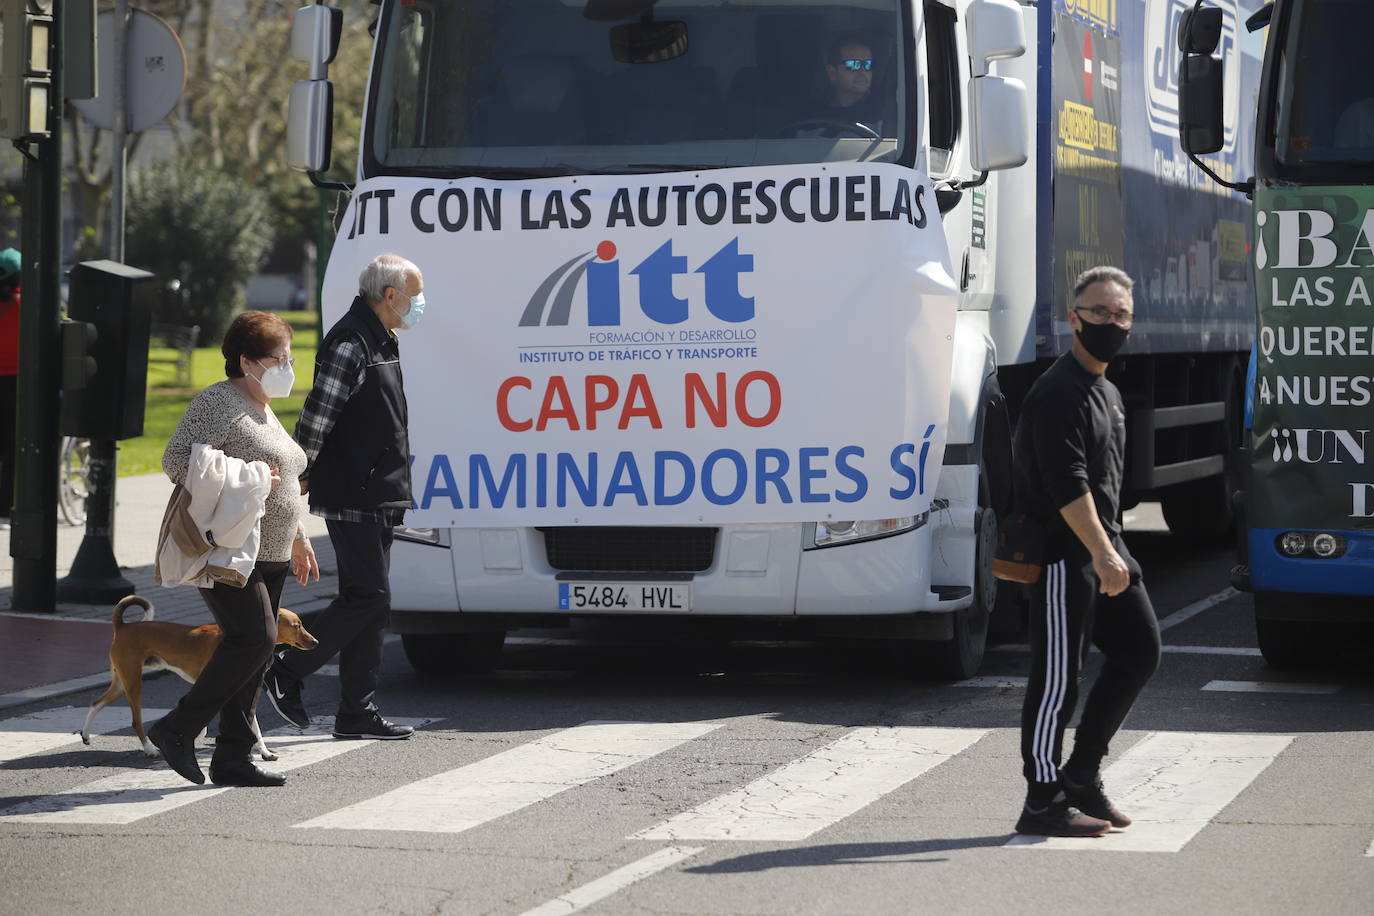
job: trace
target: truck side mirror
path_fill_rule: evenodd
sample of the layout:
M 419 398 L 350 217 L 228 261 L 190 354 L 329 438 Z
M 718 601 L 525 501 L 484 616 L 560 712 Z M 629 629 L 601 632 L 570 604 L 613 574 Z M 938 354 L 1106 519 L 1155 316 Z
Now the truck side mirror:
M 1218 7 L 1204 6 L 1193 10 L 1187 10 L 1180 19 L 1178 34 L 1179 50 L 1186 54 L 1201 54 L 1210 55 L 1216 50 L 1222 33 L 1223 17 L 1222 11 Z
M 1219 42 L 1222 29 L 1222 11 L 1217 7 L 1204 6 L 1189 11 L 1179 20 L 1178 45 L 1183 54 L 1180 64 L 1178 86 L 1180 147 L 1191 156 L 1218 152 L 1224 145 L 1223 109 L 1224 67 L 1222 60 L 1211 56 Z
M 318 80 L 327 78 L 327 68 L 336 55 L 342 31 L 342 10 L 324 5 L 313 5 L 299 9 L 294 15 L 291 34 L 291 54 L 309 64 L 309 80 Z
M 1178 97 L 1179 101 L 1179 127 L 1180 145 L 1185 152 L 1195 155 L 1215 153 L 1224 146 L 1223 105 L 1223 63 L 1209 55 L 1187 55 L 1180 65 Z
M 327 171 L 331 161 L 333 86 L 329 80 L 301 81 L 293 85 L 289 97 L 287 132 L 287 165 L 293 170 L 317 173 Z
M 970 160 L 974 168 L 981 172 L 1017 167 L 1025 163 L 1029 156 L 1028 94 L 1022 80 L 990 75 L 992 61 L 1021 57 L 1026 49 L 1022 8 L 1013 0 L 976 0 L 969 8 L 966 30 L 971 59 L 972 76 L 969 87 L 971 134 Z
M 970 160 L 977 171 L 991 171 L 1017 167 L 1025 163 L 1029 157 L 1028 98 L 1025 84 L 1018 79 L 984 76 L 971 80 L 970 91 L 972 122 Z
M 292 86 L 289 99 L 287 131 L 287 162 L 291 169 L 308 172 L 318 185 L 316 174 L 328 170 L 331 161 L 333 110 L 333 87 L 327 78 L 328 66 L 335 56 L 341 36 L 343 15 L 340 9 L 323 5 L 312 5 L 297 10 L 292 23 L 291 50 L 293 55 L 308 62 L 308 79 Z
M 969 8 L 966 28 L 974 79 L 989 74 L 991 61 L 1021 57 L 1026 51 L 1025 33 L 1020 5 L 1012 0 L 976 0 Z

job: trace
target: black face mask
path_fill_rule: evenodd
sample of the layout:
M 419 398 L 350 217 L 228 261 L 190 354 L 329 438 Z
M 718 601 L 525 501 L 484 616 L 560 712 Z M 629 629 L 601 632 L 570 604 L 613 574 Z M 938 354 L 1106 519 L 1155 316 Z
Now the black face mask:
M 1122 328 L 1114 323 L 1094 324 L 1081 320 L 1077 335 L 1084 348 L 1094 359 L 1105 363 L 1110 361 L 1120 350 L 1130 333 L 1129 329 Z

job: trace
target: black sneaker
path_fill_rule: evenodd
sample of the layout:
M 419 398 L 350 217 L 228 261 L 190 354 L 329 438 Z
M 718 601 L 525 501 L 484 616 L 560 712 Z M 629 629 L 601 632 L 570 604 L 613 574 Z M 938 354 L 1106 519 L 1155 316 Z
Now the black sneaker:
M 1015 826 L 1016 833 L 1036 836 L 1059 837 L 1096 837 L 1105 833 L 1112 827 L 1108 821 L 1084 814 L 1070 806 L 1062 793 L 1042 808 L 1035 808 L 1028 800 Z
M 375 711 L 365 715 L 356 717 L 336 717 L 333 737 L 340 739 L 359 739 L 366 738 L 386 740 L 400 740 L 409 738 L 415 731 L 412 727 L 393 723 L 384 719 L 380 714 Z
M 278 715 L 289 724 L 302 729 L 309 727 L 310 721 L 302 700 L 302 686 L 300 682 L 278 671 L 273 667 L 269 667 L 264 676 L 264 690 L 271 705 Z
M 1100 777 L 1095 778 L 1090 784 L 1076 785 L 1067 775 L 1061 772 L 1061 785 L 1068 803 L 1090 816 L 1109 821 L 1114 828 L 1123 829 L 1131 825 L 1131 818 L 1119 810 L 1107 797 Z

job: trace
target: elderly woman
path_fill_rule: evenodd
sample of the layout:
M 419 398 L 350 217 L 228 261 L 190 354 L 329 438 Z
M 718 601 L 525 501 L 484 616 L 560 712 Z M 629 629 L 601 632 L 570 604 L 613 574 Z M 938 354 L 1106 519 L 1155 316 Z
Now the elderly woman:
M 285 776 L 260 769 L 251 760 L 256 702 L 277 635 L 277 610 L 288 570 L 303 584 L 319 574 L 315 556 L 300 524 L 300 475 L 306 466 L 305 455 L 271 410 L 271 399 L 289 396 L 294 379 L 290 326 L 272 313 L 253 311 L 239 315 L 225 332 L 222 344 L 227 379 L 207 387 L 191 402 L 163 454 L 163 469 L 174 483 L 186 485 L 193 445 L 203 444 L 244 462 L 264 462 L 271 471 L 271 485 L 260 522 L 258 554 L 250 576 L 242 588 L 222 581 L 200 591 L 223 634 L 223 640 L 198 679 L 172 711 L 149 730 L 149 738 L 176 772 L 194 783 L 205 782 L 194 753 L 194 740 L 218 712 L 220 727 L 210 767 L 210 778 L 216 785 L 271 786 L 284 784 Z

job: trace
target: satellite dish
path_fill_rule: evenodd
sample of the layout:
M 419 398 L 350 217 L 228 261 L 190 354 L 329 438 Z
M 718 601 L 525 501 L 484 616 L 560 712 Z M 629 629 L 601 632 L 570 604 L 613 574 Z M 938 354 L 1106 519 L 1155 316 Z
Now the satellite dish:
M 187 65 L 184 47 L 174 30 L 162 19 L 143 10 L 133 9 L 129 19 L 126 47 L 127 127 L 132 132 L 144 130 L 162 121 L 173 111 L 185 88 Z M 72 105 L 96 127 L 111 130 L 114 125 L 113 78 L 115 11 L 105 11 L 98 16 L 98 95 L 90 99 L 72 101 Z

